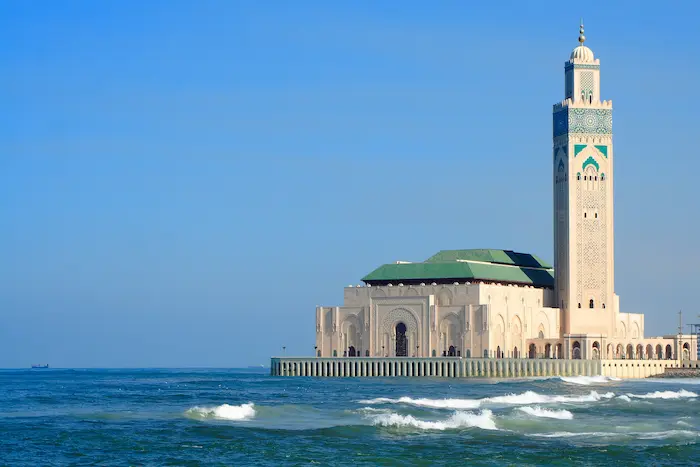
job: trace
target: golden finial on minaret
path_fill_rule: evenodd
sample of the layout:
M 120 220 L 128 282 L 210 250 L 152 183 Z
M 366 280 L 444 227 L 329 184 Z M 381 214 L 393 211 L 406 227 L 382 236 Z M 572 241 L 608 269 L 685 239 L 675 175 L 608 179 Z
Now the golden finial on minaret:
M 585 35 L 584 34 L 584 26 L 583 19 L 581 19 L 580 28 L 580 34 L 578 40 L 581 46 L 582 45 L 583 45 L 586 39 Z

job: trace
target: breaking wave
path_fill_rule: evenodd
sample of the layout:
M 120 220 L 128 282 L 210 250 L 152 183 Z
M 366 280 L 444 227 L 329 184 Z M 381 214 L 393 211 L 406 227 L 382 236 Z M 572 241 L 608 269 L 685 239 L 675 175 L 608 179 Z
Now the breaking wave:
M 527 391 L 520 394 L 511 394 L 480 399 L 426 399 L 428 398 L 415 399 L 408 397 L 403 397 L 396 399 L 382 397 L 368 400 L 361 400 L 359 403 L 371 405 L 382 404 L 402 404 L 433 408 L 456 409 L 473 409 L 481 407 L 485 405 L 521 405 L 540 404 L 563 403 L 573 403 L 596 402 L 601 400 L 614 398 L 615 394 L 611 392 L 601 394 L 593 390 L 589 394 L 581 395 L 556 395 L 552 396 L 537 393 L 533 391 Z
M 611 399 L 615 395 L 611 392 L 600 394 L 596 391 L 592 391 L 586 395 L 555 395 L 553 396 L 540 394 L 533 391 L 527 391 L 521 394 L 512 394 L 482 399 L 482 402 L 498 404 L 517 405 L 542 404 L 555 403 L 571 403 L 596 402 L 605 399 Z
M 452 409 L 472 409 L 480 407 L 481 403 L 481 400 L 465 399 L 429 399 L 425 398 L 415 399 L 408 397 L 402 397 L 398 399 L 394 399 L 381 397 L 379 398 L 358 401 L 359 403 L 372 405 L 377 404 L 402 404 L 433 408 Z
M 672 391 L 656 391 L 652 393 L 648 393 L 643 395 L 627 394 L 627 398 L 648 399 L 672 399 L 693 398 L 698 397 L 698 394 L 682 389 L 676 392 Z
M 524 407 L 519 407 L 518 410 L 526 414 L 537 417 L 542 418 L 548 418 L 564 420 L 570 420 L 574 418 L 573 414 L 566 410 L 553 410 L 537 407 L 526 406 Z
M 395 413 L 376 415 L 372 417 L 372 424 L 376 426 L 393 427 L 401 427 L 416 428 L 424 430 L 444 430 L 466 428 L 474 427 L 486 430 L 498 430 L 492 412 L 486 409 L 477 414 L 468 412 L 456 412 L 446 420 L 440 421 L 431 421 L 419 419 L 410 415 L 402 415 Z
M 619 381 L 621 380 L 618 378 L 599 375 L 600 376 L 587 376 L 559 377 L 560 380 L 566 383 L 582 385 L 601 384 L 610 382 Z
M 213 407 L 202 407 L 196 406 L 191 408 L 186 411 L 187 415 L 197 418 L 206 419 L 211 418 L 225 420 L 248 420 L 253 418 L 256 413 L 253 402 L 236 406 L 225 404 Z

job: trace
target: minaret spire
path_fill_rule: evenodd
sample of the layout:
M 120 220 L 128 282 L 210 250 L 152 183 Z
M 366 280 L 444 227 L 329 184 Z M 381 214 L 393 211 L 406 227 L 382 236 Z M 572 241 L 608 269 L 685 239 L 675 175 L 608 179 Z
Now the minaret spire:
M 585 35 L 584 34 L 584 26 L 583 19 L 581 19 L 580 28 L 579 30 L 580 34 L 578 40 L 581 46 L 582 45 L 583 45 L 586 39 Z

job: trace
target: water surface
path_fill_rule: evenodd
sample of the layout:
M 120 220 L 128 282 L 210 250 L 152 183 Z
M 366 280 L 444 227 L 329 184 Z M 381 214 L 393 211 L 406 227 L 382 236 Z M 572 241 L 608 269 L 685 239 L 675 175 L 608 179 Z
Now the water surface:
M 648 380 L 620 381 L 602 377 L 538 378 L 520 380 L 400 378 L 349 379 L 275 378 L 256 370 L 48 370 L 0 370 L 0 465 L 496 465 L 696 465 L 700 456 L 700 380 Z

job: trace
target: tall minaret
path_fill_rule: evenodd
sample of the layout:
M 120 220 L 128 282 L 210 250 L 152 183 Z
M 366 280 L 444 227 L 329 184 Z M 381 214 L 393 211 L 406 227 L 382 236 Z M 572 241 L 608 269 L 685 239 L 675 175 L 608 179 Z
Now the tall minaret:
M 572 51 L 570 58 L 565 64 L 565 96 L 561 103 L 553 106 L 553 149 L 555 296 L 562 313 L 562 334 L 606 334 L 611 337 L 611 330 L 615 329 L 616 306 L 614 290 L 613 184 L 612 101 L 600 101 L 600 61 L 594 58 L 592 50 L 585 46 L 584 27 L 581 23 L 578 46 Z

